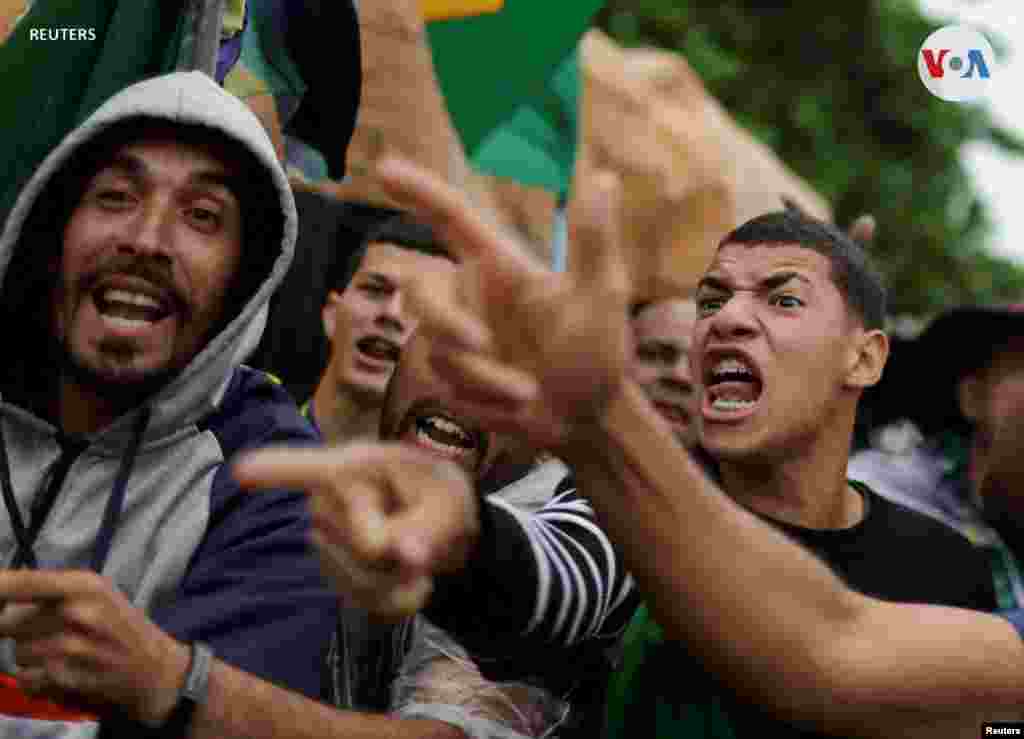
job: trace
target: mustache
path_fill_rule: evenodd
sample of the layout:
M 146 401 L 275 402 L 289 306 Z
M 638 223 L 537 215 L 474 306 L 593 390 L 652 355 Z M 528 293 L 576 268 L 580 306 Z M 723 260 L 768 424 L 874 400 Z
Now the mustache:
M 166 263 L 144 255 L 116 254 L 107 258 L 93 270 L 80 278 L 79 285 L 83 292 L 91 291 L 104 280 L 113 276 L 134 277 L 149 283 L 161 292 L 165 300 L 170 300 L 176 309 L 184 309 L 188 303 L 175 282 L 171 270 L 171 266 Z

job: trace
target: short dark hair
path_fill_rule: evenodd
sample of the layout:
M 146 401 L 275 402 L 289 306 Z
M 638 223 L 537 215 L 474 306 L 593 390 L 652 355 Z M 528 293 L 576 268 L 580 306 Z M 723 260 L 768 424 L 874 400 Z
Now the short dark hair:
M 806 215 L 794 208 L 757 216 L 731 232 L 720 242 L 719 249 L 729 244 L 776 246 L 794 245 L 814 251 L 826 257 L 831 265 L 831 277 L 845 299 L 848 309 L 858 317 L 867 329 L 881 329 L 885 326 L 886 306 L 886 291 L 881 277 L 864 248 L 835 226 Z
M 330 289 L 339 292 L 344 291 L 360 267 L 370 244 L 377 243 L 385 243 L 432 256 L 444 258 L 457 263 L 458 259 L 438 238 L 432 227 L 416 219 L 408 213 L 399 212 L 388 216 L 377 223 L 369 227 L 358 246 L 349 253 L 345 259 L 339 260 L 329 281 Z

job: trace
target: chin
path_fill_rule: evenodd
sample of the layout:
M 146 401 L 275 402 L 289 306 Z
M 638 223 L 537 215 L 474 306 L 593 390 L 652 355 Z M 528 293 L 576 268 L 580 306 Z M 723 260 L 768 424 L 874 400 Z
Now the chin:
M 87 388 L 101 395 L 115 394 L 126 395 L 149 395 L 167 383 L 178 371 L 170 362 L 157 363 L 149 367 L 126 363 L 106 362 L 101 358 L 88 357 L 76 352 L 65 350 L 63 354 L 63 369 L 68 378 L 77 385 Z

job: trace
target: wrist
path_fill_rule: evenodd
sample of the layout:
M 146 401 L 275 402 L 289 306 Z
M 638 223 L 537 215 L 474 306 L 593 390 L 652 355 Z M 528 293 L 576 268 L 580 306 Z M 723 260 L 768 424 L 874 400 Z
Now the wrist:
M 608 442 L 609 437 L 622 422 L 624 414 L 628 414 L 635 400 L 634 395 L 639 390 L 628 376 L 619 376 L 611 385 L 602 402 L 594 408 L 592 413 L 585 417 L 576 420 L 569 429 L 562 446 L 556 450 L 556 455 L 564 459 L 572 468 L 575 463 L 593 458 L 594 452 Z
M 143 698 L 143 705 L 139 718 L 141 723 L 154 728 L 163 725 L 174 709 L 178 701 L 179 694 L 188 673 L 191 660 L 190 646 L 169 637 L 161 662 L 163 667 L 155 672 L 157 679 L 151 691 Z

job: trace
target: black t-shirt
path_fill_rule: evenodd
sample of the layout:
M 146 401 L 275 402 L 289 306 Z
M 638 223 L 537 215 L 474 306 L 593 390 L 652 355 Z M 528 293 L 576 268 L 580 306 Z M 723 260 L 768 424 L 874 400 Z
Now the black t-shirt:
M 836 530 L 805 529 L 761 516 L 821 558 L 854 590 L 883 600 L 937 604 L 986 611 L 995 610 L 997 604 L 988 563 L 983 554 L 959 533 L 939 522 L 887 500 L 860 483 L 851 483 L 864 497 L 866 515 L 860 523 L 848 529 Z M 786 726 L 748 704 L 727 699 L 727 709 L 738 739 L 776 735 L 811 739 L 820 735 Z

